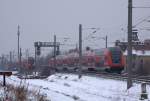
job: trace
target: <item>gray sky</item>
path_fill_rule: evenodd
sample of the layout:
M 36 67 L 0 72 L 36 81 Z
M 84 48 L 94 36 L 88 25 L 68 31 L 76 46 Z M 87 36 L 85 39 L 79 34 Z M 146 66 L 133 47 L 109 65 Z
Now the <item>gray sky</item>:
M 24 50 L 28 48 L 33 53 L 33 42 L 38 41 L 53 41 L 53 35 L 56 34 L 58 38 L 57 41 L 63 42 L 63 37 L 69 37 L 70 39 L 65 44 L 76 44 L 78 40 L 78 26 L 81 22 L 84 28 L 96 27 L 101 28 L 94 36 L 105 37 L 103 36 L 108 35 L 109 43 L 109 47 L 116 39 L 120 38 L 121 40 L 126 39 L 127 35 L 126 36 L 127 26 L 127 11 L 128 3 L 127 5 L 128 0 L 0 0 L 0 45 L 1 49 L 0 50 L 0 54 L 7 53 L 11 50 L 15 50 L 17 53 L 17 29 L 18 23 L 21 27 L 21 46 Z M 83 32 L 83 41 L 84 39 L 83 45 L 85 46 L 90 45 L 94 48 L 100 48 L 105 46 L 104 40 L 100 39 L 95 41 L 92 39 L 85 40 L 89 34 L 93 32 L 93 30 L 88 30 L 84 29 Z M 150 15 L 149 9 L 142 9 L 136 8 L 138 9 L 133 9 L 133 25 Z M 135 6 L 150 6 L 150 0 L 133 0 Z M 146 38 L 150 38 L 149 31 L 139 30 L 139 34 L 142 39 Z M 144 22 L 137 26 L 138 28 L 149 27 L 150 23 Z M 61 49 L 68 49 L 76 46 L 62 46 Z

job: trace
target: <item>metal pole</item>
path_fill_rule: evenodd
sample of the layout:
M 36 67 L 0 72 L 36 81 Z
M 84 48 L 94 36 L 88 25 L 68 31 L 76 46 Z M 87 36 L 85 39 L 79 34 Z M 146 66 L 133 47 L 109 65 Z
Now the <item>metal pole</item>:
M 79 24 L 79 80 L 82 76 L 82 26 L 83 25 Z
M 13 51 L 12 54 L 12 62 L 14 62 L 15 55 L 15 51 Z
M 20 47 L 20 56 L 19 60 L 20 70 L 22 66 L 21 56 L 22 58 L 22 52 Z
M 35 45 L 35 68 L 37 68 L 37 47 Z
M 106 49 L 107 47 L 107 42 L 108 44 L 107 40 L 108 38 L 106 34 L 106 40 L 105 38 L 106 44 Z
M 6 81 L 5 74 L 3 74 L 3 86 L 6 86 Z
M 128 53 L 127 60 L 128 58 L 127 63 L 127 68 L 128 76 L 127 85 L 127 89 L 129 89 L 132 85 L 132 77 L 131 72 L 132 68 L 131 70 L 132 66 L 132 0 L 128 0 Z
M 4 55 L 2 55 L 2 58 L 1 63 L 3 67 L 4 65 Z
M 57 48 L 56 55 L 59 55 L 60 53 L 60 51 L 58 50 L 60 50 L 58 45 Z
M 12 52 L 10 50 L 10 64 L 12 67 Z
M 54 35 L 54 69 L 56 69 L 56 35 Z
M 20 59 L 19 53 L 20 55 L 19 48 L 19 43 L 20 31 L 20 26 L 18 24 L 18 33 L 17 31 L 18 39 L 18 63 L 19 61 L 19 57 Z
M 26 49 L 26 59 L 28 59 L 29 55 L 29 51 L 30 50 Z

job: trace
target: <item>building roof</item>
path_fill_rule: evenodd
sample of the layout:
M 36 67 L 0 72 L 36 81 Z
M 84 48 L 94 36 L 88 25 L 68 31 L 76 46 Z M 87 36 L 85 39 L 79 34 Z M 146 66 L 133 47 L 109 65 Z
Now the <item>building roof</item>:
M 143 51 L 139 50 L 132 50 L 132 54 L 134 54 L 138 56 L 150 56 L 150 51 L 148 50 Z M 127 50 L 122 54 L 127 55 Z

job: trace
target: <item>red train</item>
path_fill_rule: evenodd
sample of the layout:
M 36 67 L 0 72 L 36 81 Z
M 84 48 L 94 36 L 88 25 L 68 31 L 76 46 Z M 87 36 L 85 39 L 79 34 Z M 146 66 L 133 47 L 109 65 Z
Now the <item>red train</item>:
M 120 48 L 118 47 L 108 47 L 110 48 L 98 49 L 94 50 L 90 50 L 89 48 L 85 51 L 83 52 L 82 63 L 82 69 L 85 70 L 100 70 L 113 71 L 117 71 L 119 72 L 123 70 L 124 68 L 125 62 L 124 62 L 125 60 L 123 56 L 123 54 Z M 78 52 L 79 51 L 75 50 L 68 53 L 69 54 L 62 55 L 58 55 L 56 58 L 56 69 L 59 70 L 74 70 L 78 69 L 79 63 L 79 57 Z M 54 60 L 52 57 L 49 61 L 49 66 L 52 67 L 54 66 Z
M 30 70 L 28 69 L 33 69 L 34 62 L 34 58 L 32 57 L 28 57 L 28 59 L 27 60 L 23 60 L 22 63 L 22 67 L 25 69 Z
M 125 65 L 125 60 L 122 52 L 120 48 L 118 47 L 111 47 L 102 49 L 99 50 L 95 50 L 95 55 L 96 53 L 95 58 L 95 63 L 96 67 L 105 67 L 103 68 L 107 71 L 119 71 L 119 72 L 123 70 Z

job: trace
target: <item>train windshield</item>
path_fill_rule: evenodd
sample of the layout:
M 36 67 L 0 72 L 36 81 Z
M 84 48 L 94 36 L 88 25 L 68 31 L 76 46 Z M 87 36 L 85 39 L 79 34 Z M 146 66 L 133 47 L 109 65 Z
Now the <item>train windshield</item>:
M 112 63 L 116 63 L 116 64 L 121 62 L 121 57 L 122 53 L 120 48 L 116 47 L 110 47 L 109 49 L 111 53 Z
M 93 51 L 95 52 L 95 54 L 99 56 L 104 55 L 104 50 L 102 49 L 97 49 Z

